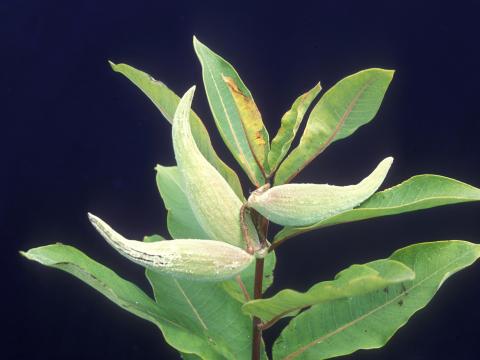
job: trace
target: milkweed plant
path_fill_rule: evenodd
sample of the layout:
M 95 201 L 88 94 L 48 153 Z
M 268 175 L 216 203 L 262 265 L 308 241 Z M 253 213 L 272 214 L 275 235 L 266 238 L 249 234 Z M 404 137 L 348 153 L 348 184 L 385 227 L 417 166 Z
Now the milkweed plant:
M 447 278 L 475 262 L 480 256 L 480 245 L 460 240 L 450 240 L 415 244 L 398 250 L 388 257 L 359 265 L 355 264 L 339 272 L 333 280 L 320 282 L 304 292 L 286 289 L 268 297 L 262 296 L 272 283 L 276 250 L 281 251 L 280 245 L 297 235 L 330 226 L 446 205 L 480 200 L 480 189 L 450 178 L 430 174 L 414 176 L 391 188 L 379 191 L 394 159 L 387 157 L 367 171 L 365 179 L 348 186 L 292 182 L 301 171 L 333 142 L 346 138 L 374 118 L 393 76 L 394 71 L 375 68 L 364 70 L 342 79 L 327 91 L 314 103 L 322 90 L 319 83 L 296 99 L 281 119 L 278 132 L 271 141 L 253 97 L 231 64 L 194 38 L 194 48 L 202 67 L 203 82 L 215 123 L 224 142 L 255 188 L 251 194 L 244 193 L 237 175 L 215 152 L 203 122 L 191 108 L 195 87 L 191 88 L 180 98 L 163 83 L 128 65 L 110 63 L 114 71 L 123 74 L 149 98 L 172 125 L 172 137 L 176 166 L 156 165 L 156 183 L 168 213 L 166 221 L 171 241 L 158 235 L 148 236 L 139 241 L 126 239 L 103 220 L 92 214 L 88 214 L 90 221 L 103 238 L 123 256 L 145 268 L 154 297 L 73 247 L 59 243 L 35 248 L 21 254 L 29 259 L 68 272 L 83 281 L 126 310 L 157 325 L 167 343 L 176 349 L 183 359 L 268 359 L 262 334 L 283 318 L 289 320 L 268 352 L 274 360 L 307 359 L 328 359 L 366 349 L 381 348 L 415 312 L 426 306 Z M 290 151 L 292 143 L 305 117 L 306 123 L 297 146 Z M 283 226 L 278 233 L 269 237 L 269 222 Z

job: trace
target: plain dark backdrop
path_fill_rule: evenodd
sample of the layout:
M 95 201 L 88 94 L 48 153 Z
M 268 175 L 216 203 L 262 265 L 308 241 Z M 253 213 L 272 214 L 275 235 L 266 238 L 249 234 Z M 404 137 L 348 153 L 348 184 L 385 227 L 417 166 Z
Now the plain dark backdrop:
M 226 1 L 222 3 L 149 1 L 36 1 L 4 0 L 0 2 L 1 65 L 1 141 L 0 234 L 2 246 L 2 359 L 174 359 L 177 353 L 169 349 L 155 327 L 123 311 L 71 276 L 24 260 L 16 251 L 59 241 L 71 244 L 147 289 L 141 268 L 121 258 L 104 242 L 87 221 L 86 211 L 99 214 L 132 239 L 156 232 L 166 236 L 165 211 L 154 182 L 154 166 L 174 164 L 169 125 L 150 102 L 122 76 L 111 71 L 106 60 L 129 63 L 156 76 L 180 95 L 194 84 L 199 85 L 193 104 L 209 129 L 217 150 L 235 169 L 239 169 L 217 135 L 202 86 L 201 70 L 192 48 L 192 34 L 234 64 L 254 96 L 272 136 L 276 132 L 280 118 L 296 97 L 320 80 L 326 89 L 345 76 L 371 66 L 398 70 L 376 119 L 350 138 L 334 144 L 296 180 L 344 185 L 362 179 L 382 158 L 393 154 L 395 162 L 384 186 L 391 186 L 413 175 L 423 173 L 444 174 L 480 187 L 479 27 L 476 1 L 415 1 L 379 2 L 365 1 L 263 2 L 253 3 Z M 480 242 L 479 204 L 467 204 L 335 227 L 307 234 L 286 243 L 278 252 L 277 282 L 269 294 L 286 287 L 304 290 L 316 282 L 328 279 L 350 264 L 386 257 L 395 249 L 417 242 L 446 239 L 462 239 Z M 480 268 L 478 264 L 449 280 L 426 309 L 415 315 L 382 350 L 356 352 L 349 359 L 478 359 Z M 278 329 L 265 334 L 269 344 L 278 333 Z M 249 187 L 242 173 L 245 190 Z

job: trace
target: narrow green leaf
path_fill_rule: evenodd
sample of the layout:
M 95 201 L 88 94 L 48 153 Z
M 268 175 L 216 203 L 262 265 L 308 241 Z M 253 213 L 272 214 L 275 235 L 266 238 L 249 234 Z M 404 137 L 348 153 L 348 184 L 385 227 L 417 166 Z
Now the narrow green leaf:
M 157 173 L 156 178 L 157 186 L 164 202 L 165 206 L 168 211 L 167 220 L 167 225 L 170 235 L 175 239 L 210 239 L 198 222 L 190 205 L 187 196 L 184 182 L 178 167 L 165 167 L 157 164 L 156 169 Z
M 282 116 L 280 128 L 272 141 L 270 151 L 268 155 L 268 161 L 271 173 L 273 173 L 278 167 L 290 148 L 291 144 L 295 137 L 299 127 L 303 120 L 306 112 L 321 90 L 321 86 L 319 82 L 316 86 L 296 99 L 291 108 Z
M 302 233 L 329 226 L 379 217 L 393 215 L 445 205 L 476 201 L 480 201 L 480 189 L 474 187 L 465 183 L 446 177 L 435 175 L 419 175 L 411 178 L 398 185 L 375 194 L 357 208 L 353 209 L 312 225 L 304 227 L 286 227 L 276 234 L 274 241 L 276 242 L 285 240 Z
M 216 355 L 215 351 L 210 351 L 210 344 L 206 344 L 204 337 L 199 337 L 194 334 L 171 313 L 169 307 L 158 304 L 148 296 L 138 287 L 120 277 L 113 271 L 93 260 L 80 251 L 70 246 L 59 244 L 54 244 L 32 249 L 22 255 L 31 260 L 36 261 L 44 265 L 62 270 L 69 273 L 83 281 L 104 295 L 110 300 L 126 310 L 140 317 L 153 323 L 159 327 L 168 343 L 180 351 L 187 353 L 195 353 L 202 355 L 204 359 L 226 359 L 223 357 L 209 357 L 210 353 Z
M 269 322 L 287 316 L 292 316 L 302 309 L 308 307 L 325 302 L 361 295 L 381 289 L 389 285 L 411 280 L 415 278 L 414 272 L 409 268 L 403 264 L 397 261 L 386 259 L 374 261 L 363 265 L 353 265 L 339 273 L 334 280 L 319 283 L 310 288 L 307 292 L 303 293 L 288 289 L 281 291 L 271 298 L 255 300 L 250 301 L 243 306 L 243 311 L 253 316 L 257 316 L 265 322 Z
M 74 247 L 58 243 L 31 249 L 26 252 L 20 253 L 28 259 L 35 261 L 46 266 L 56 268 L 71 274 L 97 290 L 110 300 L 126 310 L 142 318 L 150 321 L 158 325 L 158 319 L 162 317 L 162 314 L 156 306 L 155 302 L 140 289 L 135 285 L 125 280 L 108 268 L 93 260 L 83 253 Z
M 233 98 L 237 108 L 249 146 L 257 162 L 263 170 L 264 173 L 269 173 L 268 158 L 268 154 L 270 149 L 269 136 L 268 132 L 265 127 L 260 113 L 250 93 L 243 93 L 235 81 L 235 80 L 227 76 L 222 76 Z
M 140 89 L 154 104 L 157 107 L 168 122 L 172 123 L 175 111 L 181 99 L 163 83 L 156 80 L 148 74 L 125 64 L 116 64 L 110 62 L 112 69 L 117 72 L 122 74 Z M 190 122 L 195 141 L 199 149 L 204 156 L 219 172 L 227 181 L 238 196 L 243 199 L 243 193 L 239 179 L 235 172 L 219 158 L 213 147 L 208 133 L 203 123 L 194 111 L 192 110 L 190 114 Z
M 202 66 L 202 71 L 204 84 L 210 107 L 218 129 L 225 143 L 235 158 L 244 170 L 254 185 L 259 186 L 265 184 L 265 174 L 251 149 L 247 136 L 234 99 L 231 94 L 228 86 L 223 79 L 224 76 L 231 78 L 245 97 L 252 98 L 251 94 L 244 84 L 235 70 L 230 64 L 218 55 L 194 38 L 194 48 Z
M 158 306 L 163 308 L 178 323 L 189 332 L 191 338 L 197 341 L 196 348 L 188 352 L 196 355 L 206 360 L 229 359 L 235 360 L 250 359 L 251 336 L 252 330 L 250 317 L 241 312 L 241 303 L 229 295 L 224 289 L 221 283 L 204 283 L 186 280 L 175 279 L 167 275 L 160 274 L 147 270 L 146 275 L 153 289 Z M 267 354 L 263 353 L 262 359 L 266 359 Z M 152 241 L 147 237 L 144 241 Z M 184 339 L 187 344 L 191 341 Z
M 397 330 L 405 324 L 414 313 L 426 306 L 446 279 L 453 274 L 475 262 L 480 256 L 479 245 L 461 241 L 445 241 L 433 243 L 426 243 L 409 246 L 394 253 L 389 259 L 398 261 L 415 271 L 416 276 L 414 280 L 402 282 L 368 294 L 324 303 L 317 305 L 295 317 L 283 331 L 273 346 L 273 358 L 285 360 L 297 359 L 320 360 L 349 354 L 360 349 L 369 349 L 383 347 Z
M 299 144 L 287 157 L 278 169 L 275 179 L 275 185 L 287 183 L 293 178 L 307 165 L 333 142 L 342 139 L 351 135 L 361 126 L 371 121 L 376 114 L 390 82 L 393 76 L 393 71 L 373 68 L 356 73 L 341 80 L 323 95 L 310 114 Z

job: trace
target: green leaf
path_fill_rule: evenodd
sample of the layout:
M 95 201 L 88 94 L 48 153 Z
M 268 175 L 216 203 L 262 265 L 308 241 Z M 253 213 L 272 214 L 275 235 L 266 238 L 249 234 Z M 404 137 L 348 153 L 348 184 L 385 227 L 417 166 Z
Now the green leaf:
M 299 144 L 287 157 L 278 169 L 275 179 L 275 185 L 287 183 L 293 178 L 307 165 L 333 142 L 342 139 L 351 135 L 361 126 L 371 121 L 376 114 L 390 82 L 393 76 L 393 71 L 373 68 L 356 73 L 341 80 L 323 95 L 310 114 Z
M 28 259 L 35 261 L 46 266 L 56 268 L 71 274 L 92 287 L 104 295 L 110 300 L 126 310 L 142 318 L 150 321 L 159 326 L 158 319 L 162 318 L 162 314 L 156 306 L 155 302 L 140 289 L 135 285 L 123 279 L 111 270 L 88 257 L 84 253 L 73 247 L 57 243 L 31 249 L 26 252 L 20 253 Z
M 61 244 L 54 244 L 32 249 L 22 255 L 31 260 L 36 261 L 44 265 L 62 270 L 71 274 L 83 281 L 104 295 L 110 300 L 126 310 L 158 326 L 169 344 L 179 350 L 186 353 L 201 352 L 199 349 L 206 347 L 203 338 L 198 338 L 192 335 L 189 329 L 172 315 L 168 306 L 159 305 L 134 284 L 125 280 L 108 268 L 96 262 L 74 247 Z M 218 357 L 206 357 L 208 359 L 221 359 Z
M 384 288 L 389 285 L 411 280 L 415 278 L 415 273 L 409 268 L 403 264 L 397 261 L 386 259 L 374 261 L 363 265 L 353 265 L 339 273 L 334 280 L 319 283 L 310 288 L 307 292 L 303 293 L 288 289 L 281 291 L 271 298 L 254 300 L 247 303 L 243 306 L 243 311 L 250 315 L 259 317 L 265 322 L 271 322 L 286 316 L 292 316 L 302 309 L 308 307 L 325 302 L 361 295 Z
M 156 169 L 157 173 L 156 178 L 157 186 L 164 202 L 165 206 L 168 211 L 167 220 L 167 225 L 170 235 L 175 239 L 210 239 L 197 220 L 187 198 L 185 186 L 180 172 L 178 167 L 165 167 L 157 164 Z
M 230 64 L 218 55 L 194 38 L 194 48 L 202 66 L 202 71 L 204 84 L 210 107 L 218 129 L 225 143 L 235 158 L 244 170 L 251 181 L 257 187 L 265 183 L 265 169 L 261 168 L 262 164 L 258 162 L 251 148 L 240 116 L 234 99 L 228 87 L 223 78 L 225 76 L 231 78 L 245 97 L 252 98 L 251 94 L 244 84 L 235 70 Z
M 250 360 L 252 327 L 250 317 L 241 312 L 241 303 L 229 295 L 224 289 L 221 283 L 208 283 L 177 279 L 147 270 L 146 275 L 153 289 L 158 306 L 165 310 L 175 321 L 188 331 L 190 338 L 184 340 L 189 346 L 193 341 L 196 346 L 190 346 L 190 351 L 179 350 L 193 354 L 207 360 L 241 359 Z M 157 240 L 160 238 L 151 239 L 146 236 L 145 241 Z M 262 359 L 267 359 L 264 352 Z
M 349 354 L 360 349 L 369 349 L 383 347 L 399 328 L 403 326 L 415 312 L 425 307 L 448 277 L 475 262 L 480 256 L 480 249 L 478 245 L 462 241 L 444 241 L 440 242 L 417 244 L 395 252 L 389 259 L 398 261 L 413 269 L 416 275 L 414 280 L 402 282 L 368 294 L 333 301 L 317 305 L 295 317 L 283 331 L 273 346 L 273 358 L 286 360 L 297 359 L 310 359 L 321 360 Z
M 122 74 L 126 77 L 142 91 L 154 104 L 168 121 L 172 123 L 176 108 L 177 108 L 180 98 L 163 83 L 156 80 L 148 74 L 125 64 L 116 64 L 109 62 L 113 70 Z M 220 159 L 213 148 L 209 135 L 203 123 L 194 111 L 192 110 L 190 114 L 190 123 L 195 141 L 199 149 L 204 156 L 219 172 L 227 181 L 238 196 L 243 200 L 243 193 L 239 179 L 235 172 Z
M 181 358 L 184 360 L 201 360 L 201 358 L 196 355 L 192 354 L 187 354 L 181 353 Z
M 268 155 L 270 148 L 268 132 L 265 127 L 260 113 L 250 93 L 245 93 L 240 89 L 235 80 L 227 76 L 222 76 L 235 102 L 243 127 L 246 136 L 251 150 L 257 162 L 265 173 L 269 173 L 268 159 Z
M 307 227 L 286 227 L 275 235 L 275 242 L 283 241 L 299 234 L 329 226 L 379 217 L 399 214 L 423 209 L 452 204 L 476 201 L 480 201 L 480 189 L 474 187 L 465 183 L 446 177 L 435 175 L 419 175 L 411 178 L 398 185 L 375 194 L 370 198 L 358 207 Z
M 321 86 L 319 82 L 314 88 L 303 94 L 295 100 L 290 110 L 285 113 L 282 118 L 280 127 L 276 135 L 272 141 L 270 151 L 268 155 L 268 161 L 271 173 L 273 173 L 278 167 L 288 152 L 306 112 L 321 90 Z

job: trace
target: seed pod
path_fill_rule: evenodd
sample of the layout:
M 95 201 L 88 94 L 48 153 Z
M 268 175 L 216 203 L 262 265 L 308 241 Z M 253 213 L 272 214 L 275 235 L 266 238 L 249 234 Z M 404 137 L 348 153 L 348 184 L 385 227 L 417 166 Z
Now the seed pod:
M 199 150 L 192 135 L 189 120 L 190 108 L 195 87 L 191 87 L 183 97 L 178 106 L 173 120 L 172 131 L 173 142 L 176 160 L 184 180 L 188 199 L 196 218 L 208 236 L 212 239 L 227 242 L 238 247 L 245 249 L 247 244 L 243 238 L 239 219 L 242 202 L 234 192 L 224 178 L 218 172 L 204 157 Z M 258 248 L 258 236 L 249 214 L 245 220 L 251 237 L 255 243 L 253 247 Z
M 254 257 L 241 249 L 221 241 L 189 239 L 169 240 L 148 243 L 126 239 L 98 217 L 88 213 L 90 222 L 111 246 L 128 259 L 144 267 L 157 272 L 170 274 L 175 277 L 201 281 L 222 281 L 233 277 L 242 271 L 253 261 Z
M 248 199 L 248 205 L 273 222 L 281 225 L 295 227 L 311 225 L 353 208 L 367 199 L 377 190 L 384 180 L 393 161 L 391 156 L 382 161 L 370 175 L 356 185 L 346 186 L 334 186 L 326 184 L 288 184 L 276 186 L 270 189 L 263 187 L 253 192 Z

